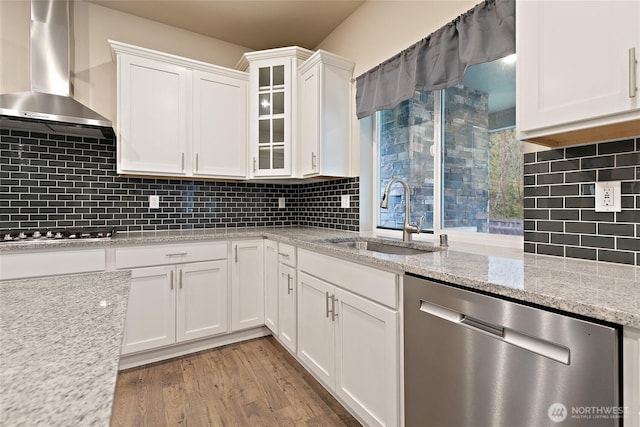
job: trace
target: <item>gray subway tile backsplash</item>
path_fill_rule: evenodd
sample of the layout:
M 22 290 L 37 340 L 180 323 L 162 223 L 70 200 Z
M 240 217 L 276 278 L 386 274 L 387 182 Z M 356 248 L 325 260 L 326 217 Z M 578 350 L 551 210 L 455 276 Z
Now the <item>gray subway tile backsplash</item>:
M 525 166 L 525 181 L 524 197 L 526 228 L 524 248 L 526 252 L 636 265 L 640 264 L 640 137 L 630 139 L 529 153 L 524 156 Z M 622 212 L 595 212 L 595 181 L 622 181 Z
M 19 130 L 0 129 L 0 230 L 15 229 L 36 229 L 91 226 L 114 226 L 121 231 L 304 225 L 357 231 L 359 227 L 359 178 L 344 178 L 312 183 L 290 184 L 139 178 L 118 176 L 116 172 L 116 144 L 113 140 L 86 138 L 55 134 L 44 134 Z M 149 195 L 159 195 L 161 200 L 160 209 L 148 209 Z M 351 194 L 351 206 L 347 209 L 340 208 L 341 194 Z M 278 208 L 279 197 L 285 197 L 286 208 Z

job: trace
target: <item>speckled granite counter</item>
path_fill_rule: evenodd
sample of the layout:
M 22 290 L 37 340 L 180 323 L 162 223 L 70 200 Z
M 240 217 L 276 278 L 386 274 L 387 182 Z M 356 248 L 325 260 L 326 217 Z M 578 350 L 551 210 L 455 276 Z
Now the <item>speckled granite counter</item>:
M 0 282 L 0 424 L 8 426 L 30 426 L 41 425 L 52 426 L 109 425 L 121 347 L 130 283 L 130 271 L 117 272 Z
M 410 256 L 390 255 L 338 246 L 329 242 L 334 239 L 360 237 L 372 237 L 370 233 L 357 233 L 321 228 L 261 228 L 241 229 L 230 228 L 174 231 L 119 233 L 114 239 L 105 241 L 65 241 L 57 243 L 42 243 L 7 245 L 0 245 L 0 253 L 9 250 L 38 249 L 73 246 L 113 246 L 221 239 L 232 239 L 265 237 L 350 260 L 398 272 L 406 272 L 491 293 L 628 326 L 640 328 L 640 267 L 528 254 L 504 255 L 492 254 L 489 248 L 483 248 L 483 254 L 479 255 L 463 250 L 456 250 L 455 241 L 447 252 L 436 252 Z

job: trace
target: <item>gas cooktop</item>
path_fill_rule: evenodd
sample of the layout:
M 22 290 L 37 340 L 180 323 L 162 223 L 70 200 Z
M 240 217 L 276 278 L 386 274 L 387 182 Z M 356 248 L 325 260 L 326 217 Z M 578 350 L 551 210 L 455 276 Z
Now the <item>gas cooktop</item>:
M 0 232 L 0 242 L 5 243 L 44 241 L 55 241 L 73 239 L 108 239 L 114 236 L 116 232 L 115 227 L 82 227 L 78 228 L 65 228 L 49 229 L 41 231 L 39 230 L 27 230 L 23 229 L 7 230 Z

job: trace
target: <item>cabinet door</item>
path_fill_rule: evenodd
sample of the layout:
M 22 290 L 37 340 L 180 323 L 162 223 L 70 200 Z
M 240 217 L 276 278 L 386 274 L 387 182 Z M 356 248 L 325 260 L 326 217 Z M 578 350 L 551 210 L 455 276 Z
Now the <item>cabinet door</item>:
M 183 341 L 215 335 L 227 332 L 227 307 L 228 303 L 227 296 L 227 260 L 177 265 L 177 280 L 176 341 Z
M 280 340 L 291 353 L 295 354 L 297 349 L 297 330 L 296 326 L 297 322 L 296 277 L 296 269 L 284 264 L 279 264 L 279 287 L 278 291 L 279 305 L 279 335 Z
M 640 425 L 640 330 L 627 327 L 623 328 L 623 370 L 624 374 L 623 379 L 623 391 L 624 405 L 627 409 L 625 411 L 624 425 L 635 426 Z
M 162 266 L 131 270 L 132 275 L 123 342 L 122 354 L 126 354 L 168 345 L 175 343 L 175 292 L 176 280 L 174 266 Z
M 194 176 L 208 176 L 242 178 L 247 178 L 247 135 L 248 131 L 247 110 L 247 96 L 248 82 L 246 76 L 238 77 L 200 71 L 193 71 L 193 78 L 193 172 Z
M 304 176 L 314 175 L 318 173 L 318 158 L 320 146 L 320 70 L 318 65 L 307 70 L 300 75 L 300 134 L 299 157 L 300 173 Z
M 265 262 L 264 266 L 265 294 L 265 325 L 272 331 L 274 335 L 278 335 L 279 320 L 278 317 L 278 303 L 279 299 L 278 292 L 278 283 L 279 279 L 278 270 L 278 243 L 267 239 L 264 243 L 264 248 Z
M 398 321 L 396 312 L 351 293 L 336 288 L 335 295 L 337 299 L 338 311 L 336 338 L 336 394 L 370 426 L 395 426 L 399 424 L 399 390 Z
M 300 177 L 308 177 L 316 175 L 339 176 L 349 176 L 350 168 L 350 152 L 351 80 L 354 64 L 345 58 L 320 50 L 311 56 L 299 69 L 299 138 L 296 142 L 298 151 L 298 169 Z
M 592 1 L 574 0 L 570 1 L 519 1 L 517 5 L 518 57 L 518 131 L 526 131 L 594 119 L 605 120 L 597 124 L 606 124 L 606 117 L 636 111 L 634 118 L 639 119 L 640 93 L 630 98 L 629 89 L 630 72 L 629 59 L 629 48 L 636 48 L 636 58 L 640 53 L 640 1 Z M 638 76 L 637 66 L 634 75 Z
M 118 86 L 118 172 L 127 173 L 152 173 L 158 175 L 170 175 L 177 176 L 185 174 L 185 162 L 187 158 L 188 124 L 187 120 L 188 102 L 188 72 L 182 67 L 149 59 L 125 55 L 121 55 L 118 65 L 119 73 Z
M 258 61 L 250 65 L 250 141 L 252 156 L 252 169 L 254 177 L 267 176 L 285 177 L 291 175 L 291 143 L 293 119 L 292 110 L 292 73 L 291 58 Z
M 236 241 L 232 243 L 233 256 L 232 279 L 232 331 L 263 325 L 264 321 L 264 279 L 263 256 L 263 239 L 247 241 Z
M 331 303 L 326 294 L 334 295 L 334 287 L 328 283 L 299 271 L 297 288 L 298 296 L 298 356 L 300 360 L 315 377 L 321 381 L 330 389 L 334 390 L 335 374 L 335 348 L 334 341 L 335 329 L 334 322 L 328 311 L 331 307 Z

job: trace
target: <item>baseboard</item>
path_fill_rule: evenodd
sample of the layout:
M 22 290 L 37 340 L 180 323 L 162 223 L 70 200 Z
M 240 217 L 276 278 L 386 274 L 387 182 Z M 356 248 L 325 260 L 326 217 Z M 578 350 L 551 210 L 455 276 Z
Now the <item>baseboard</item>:
M 263 326 L 245 330 L 232 333 L 174 345 L 157 349 L 120 356 L 119 370 L 122 370 L 165 360 L 193 353 L 239 342 L 255 338 L 266 336 L 271 334 L 270 330 Z

